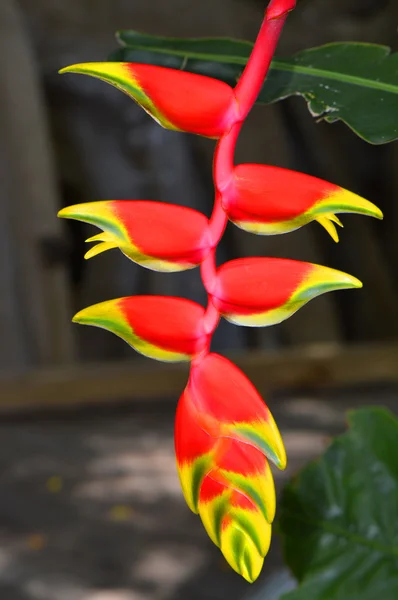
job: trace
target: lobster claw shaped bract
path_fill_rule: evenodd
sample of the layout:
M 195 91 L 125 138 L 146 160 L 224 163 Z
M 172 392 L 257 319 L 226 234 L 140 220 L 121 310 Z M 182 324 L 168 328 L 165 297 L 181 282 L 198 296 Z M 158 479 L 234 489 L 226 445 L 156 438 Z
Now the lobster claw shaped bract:
M 199 514 L 210 538 L 220 548 L 229 564 L 249 581 L 254 581 L 259 574 L 271 540 L 271 526 L 275 513 L 275 489 L 268 461 L 272 461 L 282 470 L 286 465 L 286 455 L 282 440 L 272 415 L 254 387 L 242 372 L 230 361 L 219 355 L 210 353 L 197 364 L 192 365 L 188 384 L 178 404 L 175 429 L 175 443 L 178 471 L 185 499 L 192 511 Z
M 64 208 L 57 215 L 61 217 L 79 220 L 95 225 L 104 231 L 86 241 L 99 243 L 86 253 L 85 258 L 89 258 L 109 249 L 118 247 L 129 258 L 139 264 L 152 270 L 169 272 L 189 269 L 198 265 L 206 256 L 210 248 L 208 220 L 202 213 L 190 208 L 153 201 L 125 200 L 117 200 L 85 203 Z
M 218 270 L 212 294 L 212 302 L 220 313 L 228 320 L 238 325 L 255 326 L 267 326 L 279 323 L 288 318 L 309 301 L 322 294 L 333 290 L 362 287 L 362 283 L 355 277 L 333 269 L 315 264 L 287 259 L 255 257 L 250 257 L 230 261 L 222 265 Z
M 91 306 L 77 313 L 73 319 L 77 323 L 99 327 L 115 333 L 130 345 L 138 352 L 146 356 L 160 361 L 171 362 L 190 361 L 203 351 L 208 342 L 208 336 L 203 327 L 203 319 L 204 311 L 203 307 L 191 301 L 177 297 L 153 296 L 136 296 L 121 298 L 107 301 Z
M 239 227 L 249 232 L 266 235 L 272 235 L 290 232 L 316 220 L 328 231 L 334 241 L 338 242 L 338 235 L 335 225 L 343 226 L 335 214 L 342 213 L 353 213 L 383 219 L 383 214 L 375 205 L 359 196 L 340 187 L 312 176 L 286 169 L 267 165 L 243 164 L 234 167 L 234 176 L 223 203 L 229 219 Z
M 216 79 L 179 70 L 146 64 L 119 62 L 79 63 L 62 69 L 59 73 L 76 73 L 90 75 L 111 84 L 131 97 L 162 126 L 168 129 L 192 133 L 212 138 L 220 138 L 231 125 L 237 112 L 237 107 L 233 89 L 227 84 Z

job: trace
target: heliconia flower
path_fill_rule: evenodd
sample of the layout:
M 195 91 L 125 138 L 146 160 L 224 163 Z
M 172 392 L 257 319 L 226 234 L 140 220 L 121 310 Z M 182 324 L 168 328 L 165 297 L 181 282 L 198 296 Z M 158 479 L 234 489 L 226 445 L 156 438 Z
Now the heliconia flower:
M 341 289 L 362 287 L 362 283 L 354 277 L 345 273 L 326 267 L 310 263 L 286 259 L 274 258 L 250 257 L 230 261 L 222 265 L 218 270 L 212 293 L 212 302 L 220 313 L 228 320 L 238 325 L 255 326 L 268 326 L 282 322 L 313 298 L 330 291 Z
M 229 85 L 216 79 L 175 69 L 145 64 L 118 62 L 96 62 L 71 65 L 63 69 L 59 73 L 76 73 L 90 75 L 111 84 L 131 97 L 162 126 L 168 129 L 197 134 L 212 138 L 217 138 L 224 134 L 234 121 L 237 110 L 236 102 L 233 90 Z
M 80 204 L 64 208 L 58 213 L 59 217 L 74 219 L 95 225 L 104 231 L 88 239 L 87 242 L 100 242 L 86 253 L 85 258 L 89 258 L 107 250 L 118 247 L 129 258 L 135 262 L 152 270 L 169 272 L 189 269 L 198 265 L 206 256 L 210 250 L 209 222 L 205 215 L 191 208 L 152 201 L 126 200 L 111 200 Z
M 267 165 L 242 164 L 234 167 L 234 176 L 229 188 L 223 199 L 223 206 L 230 220 L 243 229 L 256 234 L 271 235 L 285 233 L 295 230 L 315 220 L 322 225 L 337 243 L 338 235 L 335 224 L 342 226 L 335 213 L 354 213 L 383 219 L 383 214 L 375 205 L 359 196 L 340 187 L 312 176 L 286 169 Z
M 268 459 L 283 469 L 286 465 L 286 454 L 278 429 L 267 407 L 252 384 L 236 366 L 224 357 L 211 353 L 198 363 L 192 365 L 188 384 L 178 404 L 175 429 L 175 443 L 178 471 L 185 499 L 191 510 L 200 516 L 211 539 L 221 550 L 229 564 L 249 581 L 254 581 L 259 574 L 271 540 L 271 526 L 275 513 L 275 490 Z
M 352 276 L 323 266 L 286 259 L 255 257 L 233 260 L 216 268 L 216 250 L 227 224 L 227 217 L 238 226 L 250 232 L 271 235 L 292 231 L 315 220 L 338 242 L 337 226 L 343 226 L 336 214 L 348 212 L 383 218 L 382 212 L 375 205 L 340 187 L 310 176 L 277 167 L 249 164 L 232 166 L 235 147 L 242 124 L 257 98 L 266 76 L 288 13 L 295 8 L 296 0 L 269 0 L 262 25 L 249 60 L 234 89 L 225 83 L 209 77 L 147 64 L 107 62 L 77 64 L 62 69 L 61 73 L 73 72 L 89 75 L 109 83 L 131 97 L 163 127 L 219 139 L 214 157 L 215 206 L 210 219 L 193 209 L 158 202 L 137 200 L 91 202 L 62 209 L 58 216 L 82 221 L 99 227 L 101 232 L 86 240 L 95 244 L 84 256 L 90 258 L 109 249 L 118 248 L 133 261 L 150 269 L 161 271 L 179 271 L 201 265 L 201 276 L 208 295 L 207 309 L 184 298 L 159 296 L 139 296 L 114 299 L 91 306 L 77 313 L 73 320 L 78 323 L 96 326 L 115 333 L 143 355 L 163 361 L 191 361 L 190 377 L 176 409 L 175 446 L 178 472 L 185 500 L 192 511 L 199 515 L 208 534 L 234 570 L 251 583 L 258 577 L 270 545 L 272 525 L 276 509 L 275 488 L 269 460 L 282 470 L 286 467 L 286 452 L 278 429 L 268 408 L 250 381 L 231 361 L 210 351 L 211 339 L 221 316 L 238 325 L 265 326 L 282 322 L 316 296 L 333 290 L 362 287 L 361 281 Z
M 144 355 L 162 361 L 169 362 L 190 361 L 203 351 L 208 341 L 208 334 L 204 331 L 203 324 L 204 308 L 189 300 L 176 297 L 150 296 L 135 296 L 110 300 L 86 308 L 77 313 L 73 319 L 77 323 L 95 326 L 111 331 L 131 345 L 135 350 Z

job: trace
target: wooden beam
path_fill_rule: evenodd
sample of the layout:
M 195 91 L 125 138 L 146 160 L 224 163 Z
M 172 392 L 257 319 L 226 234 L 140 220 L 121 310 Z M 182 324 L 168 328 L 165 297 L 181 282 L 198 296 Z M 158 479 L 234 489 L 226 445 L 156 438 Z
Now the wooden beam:
M 185 385 L 188 374 L 188 365 L 156 363 L 138 360 L 128 362 L 91 364 L 34 371 L 30 373 L 0 379 L 0 412 L 34 409 L 56 409 L 126 400 L 133 401 L 178 398 Z M 315 388 L 386 382 L 398 382 L 398 343 L 378 345 L 342 347 L 334 345 L 316 345 L 272 353 L 256 352 L 229 356 L 262 392 L 272 389 Z

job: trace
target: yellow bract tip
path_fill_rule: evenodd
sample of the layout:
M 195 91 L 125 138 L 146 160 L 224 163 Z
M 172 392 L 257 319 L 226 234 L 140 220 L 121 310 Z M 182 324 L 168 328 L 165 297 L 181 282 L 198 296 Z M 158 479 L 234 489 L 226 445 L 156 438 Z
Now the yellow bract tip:
M 373 217 L 379 219 L 383 219 L 383 213 L 376 205 L 356 194 L 342 188 L 341 187 L 319 202 L 315 207 L 315 213 L 319 214 L 322 216 L 330 216 L 330 213 L 350 213 Z M 326 209 L 327 213 L 322 212 Z
M 327 218 L 337 224 L 339 227 L 344 228 L 344 226 L 340 219 L 335 214 L 331 213 L 327 215 L 324 215 L 328 217 Z
M 118 244 L 114 242 L 108 242 L 104 241 L 96 245 L 91 248 L 85 253 L 84 258 L 87 260 L 95 256 L 108 250 L 113 249 L 118 247 Z
M 124 63 L 116 62 L 91 62 L 87 63 L 82 63 L 70 65 L 59 70 L 59 74 L 71 73 L 91 75 L 92 76 L 97 77 L 111 83 L 113 82 L 113 78 L 121 75 L 124 71 Z
M 86 320 L 86 313 L 87 309 L 84 309 L 80 311 L 73 316 L 72 321 L 74 323 L 82 323 L 84 324 Z
M 360 288 L 364 286 L 361 281 L 352 275 L 337 270 L 322 266 L 316 264 L 316 268 L 312 272 L 308 279 L 309 287 L 314 288 L 319 287 L 322 292 L 331 291 L 334 289 Z
M 86 243 L 101 241 L 101 242 L 108 241 L 112 241 L 110 234 L 109 234 L 106 232 L 102 232 L 100 233 L 90 237 L 85 240 Z
M 287 465 L 287 458 L 286 451 L 283 440 L 278 427 L 271 413 L 269 413 L 266 428 L 270 434 L 270 440 L 272 448 L 274 453 L 274 457 L 269 459 L 276 465 L 279 470 L 285 470 Z
M 324 215 L 316 219 L 320 225 L 324 227 L 324 228 L 329 234 L 336 243 L 340 242 L 339 241 L 339 237 L 335 224 L 329 215 Z
M 119 315 L 120 311 L 118 305 L 121 299 L 112 299 L 87 307 L 75 314 L 72 320 L 73 322 L 85 324 L 93 324 L 100 320 L 104 321 L 109 319 L 113 320 Z
M 300 303 L 301 306 L 312 299 L 325 293 L 337 290 L 357 288 L 363 287 L 362 282 L 355 277 L 346 273 L 333 269 L 319 265 L 312 265 L 312 268 L 305 279 L 289 300 L 293 303 Z
M 238 526 L 231 524 L 224 529 L 221 534 L 221 550 L 224 556 L 232 568 L 251 584 L 259 577 L 264 561 L 264 557 L 260 555 L 253 542 L 243 530 Z M 266 534 L 270 543 L 271 535 L 271 526 L 268 526 Z
M 61 68 L 58 72 L 59 74 L 72 73 L 82 73 L 86 72 L 95 66 L 98 63 L 81 63 L 79 64 L 75 64 L 65 67 Z
M 69 218 L 73 215 L 72 214 L 71 208 L 74 208 L 70 206 L 69 207 L 65 207 L 57 212 L 57 217 L 62 218 Z

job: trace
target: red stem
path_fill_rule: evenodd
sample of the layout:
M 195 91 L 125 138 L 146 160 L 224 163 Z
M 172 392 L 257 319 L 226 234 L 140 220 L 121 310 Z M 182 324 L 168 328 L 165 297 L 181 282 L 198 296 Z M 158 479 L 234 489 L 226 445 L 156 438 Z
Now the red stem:
M 222 197 L 225 193 L 233 178 L 234 156 L 236 144 L 243 122 L 242 119 L 233 124 L 231 128 L 219 141 L 215 150 L 213 165 L 213 172 L 215 188 L 218 196 Z
M 235 94 L 239 107 L 239 115 L 242 120 L 246 118 L 257 98 L 260 92 L 269 69 L 281 33 L 287 16 L 287 12 L 280 17 L 268 20 L 266 16 L 263 22 L 251 55 L 239 81 L 235 89 Z
M 227 223 L 227 215 L 223 208 L 223 201 L 233 180 L 234 172 L 234 157 L 237 140 L 243 123 L 257 98 L 267 74 L 281 33 L 288 13 L 295 5 L 295 0 L 271 0 L 251 55 L 239 81 L 235 89 L 235 96 L 239 106 L 238 117 L 232 127 L 219 141 L 214 154 L 213 169 L 215 192 L 215 201 L 212 214 L 209 221 L 210 235 L 212 249 L 201 265 L 201 277 L 205 288 L 208 294 L 208 303 L 203 322 L 206 333 L 210 334 L 207 348 L 196 358 L 195 363 L 200 362 L 210 350 L 211 338 L 220 321 L 220 316 L 212 301 L 212 296 L 217 281 L 216 262 L 216 249 L 224 233 Z

